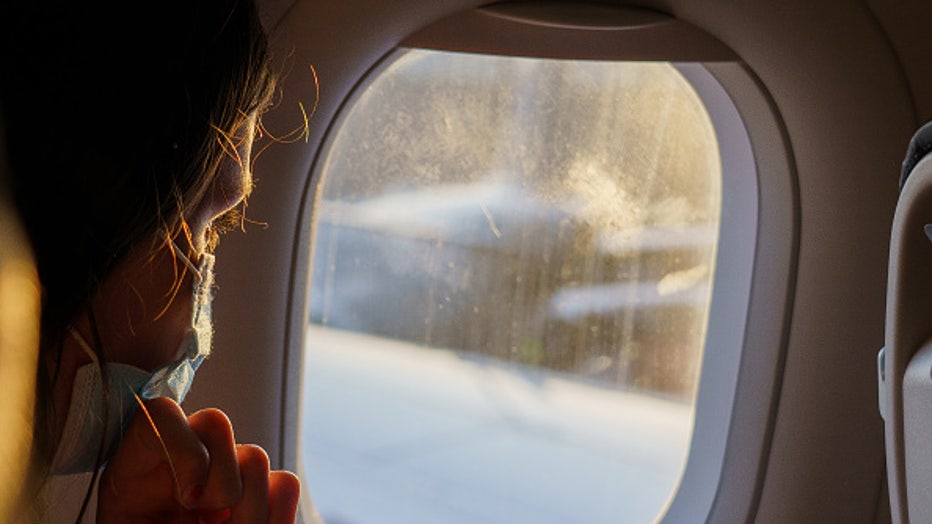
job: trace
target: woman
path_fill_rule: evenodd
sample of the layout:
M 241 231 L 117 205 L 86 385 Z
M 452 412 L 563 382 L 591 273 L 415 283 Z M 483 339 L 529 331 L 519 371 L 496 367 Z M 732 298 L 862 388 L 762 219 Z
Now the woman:
M 259 118 L 269 104 L 274 87 L 264 33 L 251 0 L 162 0 L 142 3 L 20 2 L 1 8 L 6 23 L 0 96 L 5 102 L 13 196 L 34 251 L 43 292 L 33 451 L 34 486 L 41 486 L 50 475 L 102 470 L 96 510 L 99 523 L 132 520 L 270 522 L 293 522 L 299 489 L 297 479 L 288 472 L 270 472 L 266 454 L 256 446 L 236 446 L 229 420 L 217 409 L 186 416 L 178 406 L 198 365 L 210 350 L 213 248 L 221 225 L 252 190 L 250 153 Z M 78 521 L 87 511 L 74 507 Z

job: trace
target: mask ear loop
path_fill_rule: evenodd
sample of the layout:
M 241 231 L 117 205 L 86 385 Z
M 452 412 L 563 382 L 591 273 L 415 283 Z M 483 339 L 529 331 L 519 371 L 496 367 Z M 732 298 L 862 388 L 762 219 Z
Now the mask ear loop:
M 200 284 L 203 278 L 199 269 L 184 253 L 184 251 L 172 238 L 167 236 L 168 246 L 174 261 L 180 258 L 183 263 L 186 267 L 179 278 L 177 265 L 174 266 L 175 272 L 175 280 L 170 289 L 167 295 L 168 299 L 161 311 L 154 317 L 158 319 L 168 311 L 182 284 L 184 274 L 189 271 L 193 273 L 196 285 Z
M 185 254 L 183 249 L 172 239 L 171 241 L 173 248 L 174 253 L 177 255 L 193 274 L 195 278 L 200 282 L 202 278 L 200 271 L 197 265 L 192 262 Z
M 72 326 L 69 326 L 68 329 L 69 333 L 76 341 L 80 347 L 84 350 L 88 357 L 90 357 L 94 364 L 100 367 L 100 362 L 98 357 L 91 347 L 81 334 Z
M 180 258 L 187 268 L 193 275 L 195 280 L 194 287 L 194 293 L 197 301 L 203 302 L 205 294 L 210 294 L 213 281 L 214 255 L 209 252 L 202 253 L 198 264 L 196 264 L 184 254 L 184 252 L 173 239 L 170 239 L 172 250 Z M 195 322 L 196 318 L 197 313 L 195 313 Z

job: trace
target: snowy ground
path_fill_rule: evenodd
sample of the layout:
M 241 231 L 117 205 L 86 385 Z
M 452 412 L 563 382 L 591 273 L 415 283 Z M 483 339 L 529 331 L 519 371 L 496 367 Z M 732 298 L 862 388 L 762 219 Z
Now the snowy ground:
M 303 405 L 302 476 L 326 524 L 557 524 L 646 523 L 656 520 L 676 486 L 685 461 L 692 425 L 692 411 L 689 405 L 578 382 L 563 375 L 531 369 L 451 351 L 434 349 L 312 325 L 308 333 Z

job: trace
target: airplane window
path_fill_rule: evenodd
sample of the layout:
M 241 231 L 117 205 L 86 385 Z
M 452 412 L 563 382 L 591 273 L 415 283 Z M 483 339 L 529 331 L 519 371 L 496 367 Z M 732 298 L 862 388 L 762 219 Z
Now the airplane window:
M 314 219 L 310 316 L 305 355 L 300 454 L 314 503 L 327 524 L 652 522 L 663 513 L 679 482 L 688 455 L 714 275 L 722 199 L 722 166 L 713 122 L 689 80 L 671 63 L 539 59 L 402 49 L 378 69 L 350 101 L 333 131 L 315 173 L 319 180 Z

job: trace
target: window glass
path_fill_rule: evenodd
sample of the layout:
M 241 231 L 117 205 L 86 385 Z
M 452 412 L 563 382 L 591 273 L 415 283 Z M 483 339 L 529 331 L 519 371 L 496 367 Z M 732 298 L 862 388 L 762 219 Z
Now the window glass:
M 712 283 L 721 203 L 721 168 L 714 128 L 700 98 L 674 65 L 663 63 L 553 60 L 406 50 L 376 72 L 351 101 L 330 138 L 316 174 L 321 179 L 315 205 L 310 326 L 306 346 L 301 453 L 314 503 L 328 524 L 651 522 L 660 514 L 676 489 L 687 456 Z

